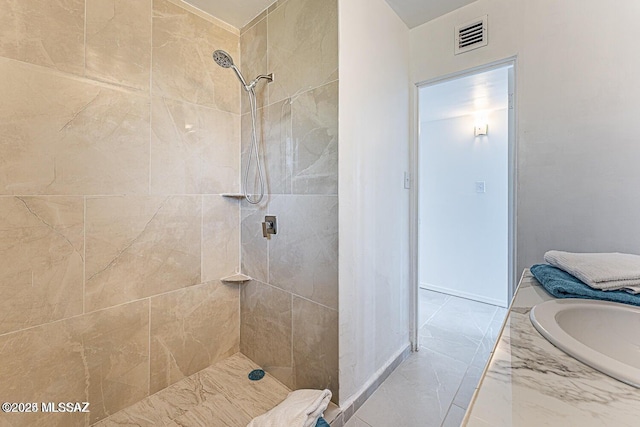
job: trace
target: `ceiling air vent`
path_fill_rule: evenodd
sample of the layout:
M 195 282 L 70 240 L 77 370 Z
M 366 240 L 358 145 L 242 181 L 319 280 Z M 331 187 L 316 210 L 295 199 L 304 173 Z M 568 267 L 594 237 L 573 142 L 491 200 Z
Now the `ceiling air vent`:
M 487 15 L 466 23 L 455 27 L 455 55 L 459 54 L 485 46 L 488 44 Z

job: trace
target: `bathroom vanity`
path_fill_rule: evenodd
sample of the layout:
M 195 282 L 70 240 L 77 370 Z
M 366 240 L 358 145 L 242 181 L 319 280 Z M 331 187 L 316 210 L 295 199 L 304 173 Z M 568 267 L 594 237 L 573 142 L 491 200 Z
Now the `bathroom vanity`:
M 523 427 L 558 426 L 565 427 L 616 426 L 640 426 L 640 390 L 612 378 L 578 361 L 555 347 L 536 331 L 529 318 L 530 308 L 542 302 L 555 299 L 542 288 L 529 271 L 525 269 L 515 297 L 498 340 L 462 425 L 469 427 Z

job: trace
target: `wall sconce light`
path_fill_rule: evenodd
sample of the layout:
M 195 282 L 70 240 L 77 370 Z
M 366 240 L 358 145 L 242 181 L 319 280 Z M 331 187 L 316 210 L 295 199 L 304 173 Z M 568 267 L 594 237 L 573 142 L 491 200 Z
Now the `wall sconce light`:
M 481 125 L 476 124 L 474 127 L 474 133 L 476 137 L 486 135 L 488 134 L 488 124 L 484 123 L 486 124 L 479 124 Z
M 488 133 L 488 118 L 489 112 L 485 110 L 481 111 L 477 111 L 475 114 L 475 120 L 474 133 L 475 137 L 487 135 Z

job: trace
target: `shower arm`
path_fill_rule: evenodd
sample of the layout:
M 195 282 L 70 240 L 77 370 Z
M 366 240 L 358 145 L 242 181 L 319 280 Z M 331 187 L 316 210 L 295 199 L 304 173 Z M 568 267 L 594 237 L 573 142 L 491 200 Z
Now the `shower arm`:
M 267 75 L 260 75 L 255 78 L 252 82 L 247 85 L 245 82 L 244 87 L 247 92 L 248 91 L 252 90 L 256 86 L 259 81 L 259 80 L 264 79 L 268 81 L 268 82 L 272 82 L 274 80 L 274 76 L 273 73 L 271 73 Z

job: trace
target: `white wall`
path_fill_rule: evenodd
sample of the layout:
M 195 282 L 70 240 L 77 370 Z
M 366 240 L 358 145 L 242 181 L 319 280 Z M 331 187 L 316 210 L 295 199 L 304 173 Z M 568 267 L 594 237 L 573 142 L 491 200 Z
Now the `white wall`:
M 474 137 L 473 130 L 476 119 L 473 114 L 441 120 L 421 122 L 419 149 L 420 211 L 420 256 L 419 269 L 421 286 L 425 285 L 431 289 L 502 306 L 507 306 L 508 260 L 508 110 L 502 109 L 488 113 L 489 132 L 487 136 Z M 476 193 L 475 184 L 478 180 L 485 183 L 485 193 Z M 421 96 L 428 97 L 430 87 L 421 89 Z M 505 86 L 504 97 L 509 92 Z
M 628 0 L 605 3 L 593 0 L 480 0 L 411 31 L 412 81 L 419 82 L 512 56 L 517 55 L 516 81 L 518 122 L 517 143 L 517 271 L 541 261 L 545 251 L 551 249 L 578 251 L 624 251 L 640 253 L 640 142 L 640 86 L 636 83 L 640 62 L 636 42 L 640 37 L 637 19 L 640 14 L 640 1 Z M 485 14 L 489 14 L 489 46 L 458 56 L 453 55 L 453 26 Z
M 409 192 L 403 188 L 403 174 L 408 168 L 409 112 L 409 31 L 384 0 L 340 0 L 339 5 L 340 34 L 339 153 L 339 242 L 340 404 L 345 407 L 371 381 L 373 376 L 409 344 L 408 221 Z

